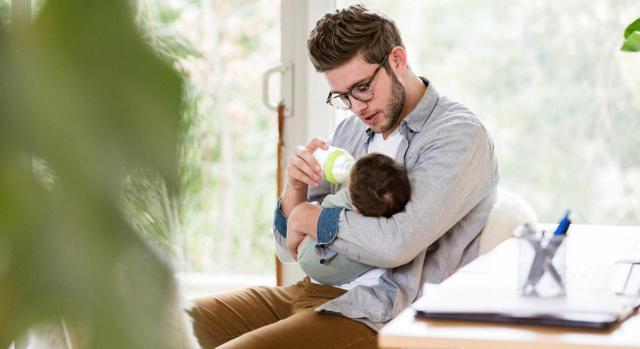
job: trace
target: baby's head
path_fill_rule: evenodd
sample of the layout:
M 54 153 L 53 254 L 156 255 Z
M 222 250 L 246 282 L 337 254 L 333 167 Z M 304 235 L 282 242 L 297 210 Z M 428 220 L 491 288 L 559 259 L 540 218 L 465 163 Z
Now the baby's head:
M 352 168 L 349 180 L 349 195 L 355 209 L 363 215 L 367 216 L 382 217 L 390 217 L 396 213 L 402 211 L 409 200 L 411 195 L 411 189 L 407 171 L 393 159 L 385 155 L 377 153 L 372 153 L 358 159 Z

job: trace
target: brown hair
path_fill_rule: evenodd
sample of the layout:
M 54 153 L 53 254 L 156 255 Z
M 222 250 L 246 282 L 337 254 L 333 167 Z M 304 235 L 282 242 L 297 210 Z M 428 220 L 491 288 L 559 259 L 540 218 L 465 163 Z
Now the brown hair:
M 317 22 L 315 27 L 310 33 L 307 43 L 310 59 L 315 68 L 319 72 L 324 72 L 336 68 L 345 63 L 357 54 L 361 52 L 368 63 L 379 64 L 394 46 L 404 46 L 398 29 L 393 21 L 383 14 L 369 9 L 364 5 L 358 4 L 326 14 Z
M 411 189 L 408 175 L 405 169 L 393 159 L 385 155 L 377 153 L 373 153 L 362 157 L 354 164 L 350 175 L 349 194 L 353 204 L 360 213 L 366 216 L 385 217 L 389 218 L 396 213 L 402 211 L 409 200 L 411 195 Z

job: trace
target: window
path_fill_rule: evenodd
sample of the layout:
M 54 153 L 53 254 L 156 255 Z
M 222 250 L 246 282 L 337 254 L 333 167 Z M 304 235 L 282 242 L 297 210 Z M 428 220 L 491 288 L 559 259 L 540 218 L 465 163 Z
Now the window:
M 191 273 L 206 272 L 218 275 L 236 273 L 260 274 L 270 280 L 274 278 L 274 255 L 271 229 L 276 190 L 275 171 L 276 167 L 277 117 L 263 106 L 261 96 L 262 73 L 279 60 L 279 4 L 271 1 L 194 1 L 138 0 L 138 16 L 141 27 L 154 47 L 169 57 L 184 76 L 187 93 L 184 119 L 188 127 L 180 166 L 181 192 L 171 209 L 174 215 L 173 231 L 166 234 L 183 271 Z
M 179 214 L 184 237 L 185 269 L 194 271 L 243 272 L 260 271 L 268 274 L 272 271 L 273 255 L 271 236 L 268 232 L 272 224 L 272 210 L 275 194 L 275 172 L 276 118 L 262 106 L 260 93 L 261 73 L 278 60 L 278 6 L 269 1 L 210 1 L 190 2 L 145 0 L 140 2 L 140 15 L 149 31 L 153 43 L 163 52 L 174 58 L 176 66 L 185 74 L 188 93 L 186 121 L 189 125 L 181 171 L 185 186 Z
M 438 90 L 465 104 L 481 118 L 493 136 L 501 170 L 501 187 L 519 194 L 532 204 L 542 222 L 556 222 L 568 207 L 576 224 L 640 224 L 640 92 L 640 68 L 636 55 L 620 52 L 623 29 L 640 14 L 640 2 L 633 0 L 598 2 L 583 0 L 552 1 L 496 0 L 478 2 L 457 0 L 387 2 L 371 0 L 364 3 L 388 14 L 400 27 L 413 71 L 430 79 Z
M 194 1 L 159 0 L 135 0 L 136 16 L 142 32 L 159 54 L 167 57 L 184 77 L 186 91 L 184 121 L 187 130 L 179 167 L 180 187 L 177 191 L 166 187 L 162 181 L 147 173 L 134 173 L 125 184 L 125 209 L 136 230 L 172 256 L 178 269 L 183 275 L 190 287 L 202 285 L 205 292 L 257 283 L 273 283 L 275 279 L 273 241 L 270 231 L 276 194 L 276 178 L 277 117 L 263 106 L 261 95 L 262 73 L 280 60 L 279 3 L 265 0 L 249 1 L 200 0 Z M 46 4 L 46 0 L 23 0 L 19 3 L 35 20 Z M 8 25 L 11 15 L 11 0 L 0 0 L 0 20 Z

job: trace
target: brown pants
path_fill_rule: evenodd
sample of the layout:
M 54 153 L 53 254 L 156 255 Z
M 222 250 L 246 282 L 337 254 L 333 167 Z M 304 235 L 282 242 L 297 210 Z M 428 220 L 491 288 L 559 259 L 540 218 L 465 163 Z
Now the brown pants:
M 197 299 L 194 307 L 190 312 L 194 322 L 194 331 L 202 348 L 229 348 L 284 349 L 288 348 L 301 349 L 376 348 L 377 332 L 359 322 L 336 314 L 317 313 L 312 309 L 347 292 L 339 288 L 311 283 L 307 277 L 296 284 L 284 287 L 258 287 Z

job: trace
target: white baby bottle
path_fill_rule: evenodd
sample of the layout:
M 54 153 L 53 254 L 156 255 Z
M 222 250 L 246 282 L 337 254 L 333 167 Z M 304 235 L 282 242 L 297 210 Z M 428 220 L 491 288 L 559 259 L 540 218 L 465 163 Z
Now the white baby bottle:
M 314 158 L 318 161 L 322 169 L 322 177 L 328 182 L 334 184 L 341 184 L 346 182 L 352 167 L 355 162 L 354 158 L 345 150 L 337 147 L 329 147 L 327 151 L 319 147 L 313 154 Z

